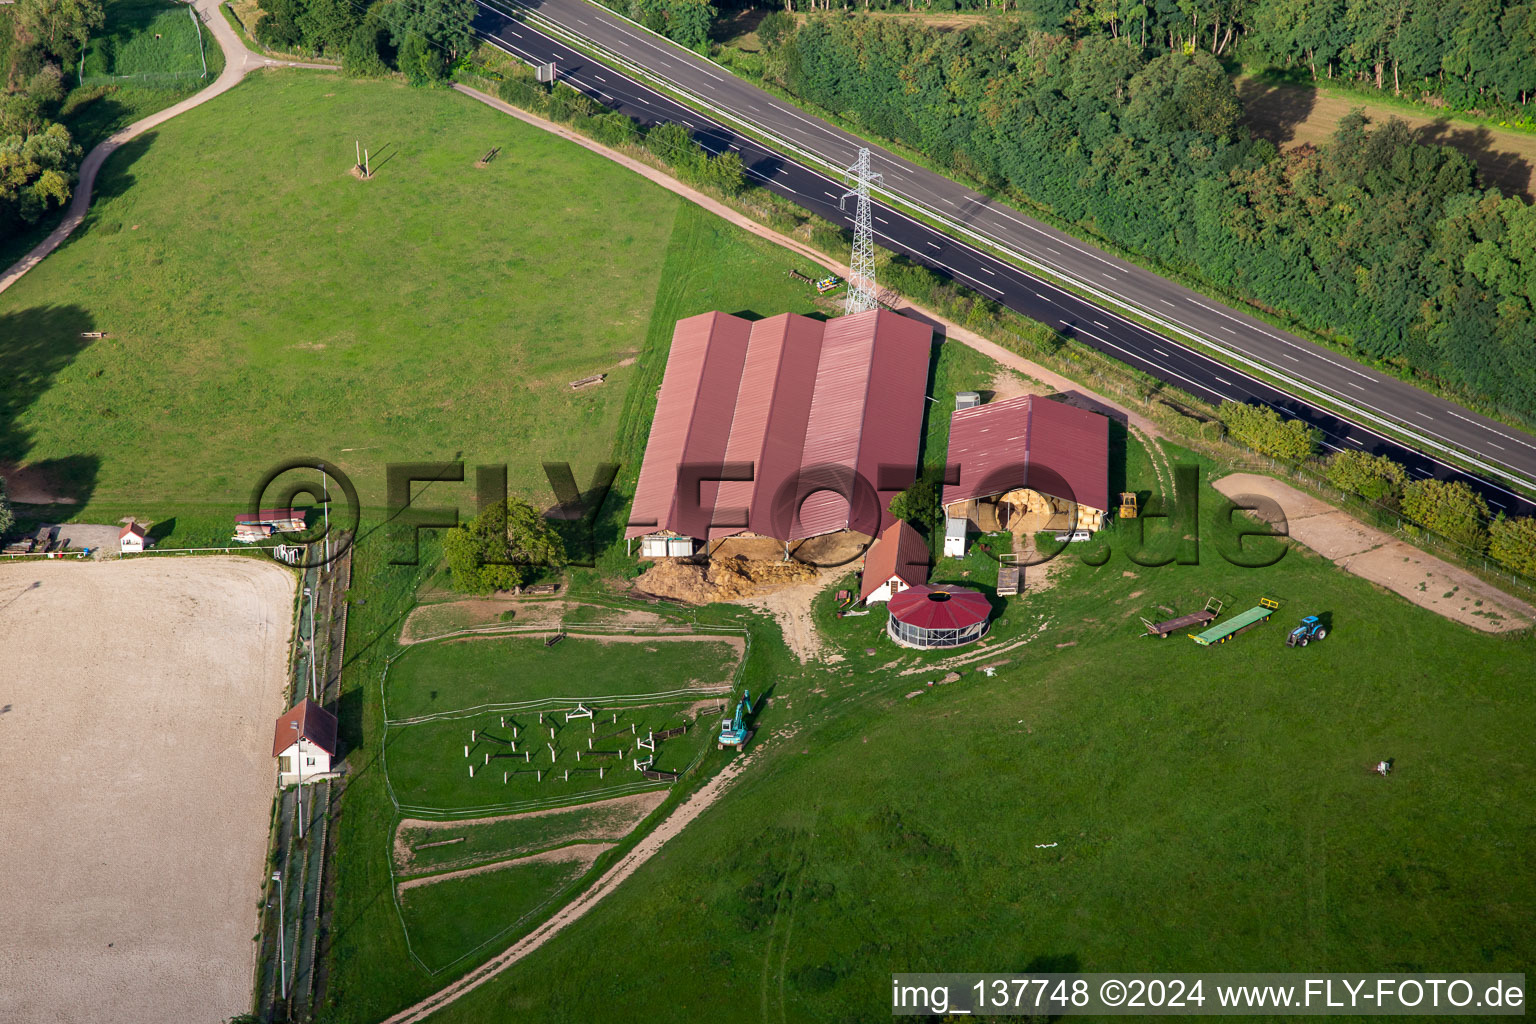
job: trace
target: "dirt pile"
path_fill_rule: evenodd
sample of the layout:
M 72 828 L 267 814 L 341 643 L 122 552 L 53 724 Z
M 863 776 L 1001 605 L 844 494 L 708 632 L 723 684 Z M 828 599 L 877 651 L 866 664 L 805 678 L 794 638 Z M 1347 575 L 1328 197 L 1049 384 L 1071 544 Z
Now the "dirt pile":
M 702 564 L 691 561 L 668 559 L 658 561 L 635 581 L 635 589 L 640 593 L 698 604 L 738 600 L 768 593 L 783 587 L 814 581 L 817 576 L 815 568 L 796 561 L 762 560 L 735 557 L 724 559 L 712 559 Z

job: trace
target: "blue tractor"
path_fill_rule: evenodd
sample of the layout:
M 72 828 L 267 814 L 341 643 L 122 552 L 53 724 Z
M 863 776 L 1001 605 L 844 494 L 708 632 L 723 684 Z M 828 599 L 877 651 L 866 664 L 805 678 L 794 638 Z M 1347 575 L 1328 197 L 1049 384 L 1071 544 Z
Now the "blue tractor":
M 746 721 L 752 710 L 750 691 L 745 691 L 743 697 L 736 707 L 734 719 L 724 719 L 717 743 L 717 749 L 723 749 L 727 746 L 733 746 L 738 752 L 743 749 L 749 737 Z
M 1289 633 L 1286 639 L 1286 646 L 1291 647 L 1305 647 L 1311 641 L 1324 639 L 1328 632 L 1317 615 L 1309 615 L 1302 620 L 1301 624 Z

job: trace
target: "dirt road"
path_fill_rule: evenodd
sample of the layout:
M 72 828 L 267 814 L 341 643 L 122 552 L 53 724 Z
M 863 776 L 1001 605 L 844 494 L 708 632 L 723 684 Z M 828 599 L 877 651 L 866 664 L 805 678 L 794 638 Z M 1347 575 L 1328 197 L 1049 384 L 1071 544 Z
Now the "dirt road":
M 271 751 L 273 723 L 281 708 L 295 586 L 294 574 L 258 558 L 187 558 L 93 562 L 31 562 L 0 565 L 0 629 L 7 658 L 0 686 L 0 786 L 5 794 L 0 840 L 0 1020 L 60 1024 L 159 1024 L 166 1021 L 217 1022 L 249 1009 L 257 912 L 275 779 Z

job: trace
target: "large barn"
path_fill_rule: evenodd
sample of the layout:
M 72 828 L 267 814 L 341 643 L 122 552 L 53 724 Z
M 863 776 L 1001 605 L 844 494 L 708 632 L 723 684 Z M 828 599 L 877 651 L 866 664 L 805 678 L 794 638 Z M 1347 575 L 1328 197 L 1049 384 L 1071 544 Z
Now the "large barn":
M 915 479 L 931 348 L 931 327 L 891 312 L 878 310 L 822 321 L 790 313 L 755 322 L 716 311 L 677 322 L 625 537 L 639 540 L 642 557 L 694 554 L 698 545 L 733 538 L 770 538 L 787 551 L 794 542 L 844 532 L 868 539 L 890 524 L 889 501 Z
M 1049 530 L 1098 530 L 1109 507 L 1109 422 L 1104 416 L 1036 395 L 955 410 L 952 414 L 947 462 L 958 469 L 958 481 L 944 487 L 942 500 L 946 514 L 986 532 L 1007 531 L 1018 534 Z

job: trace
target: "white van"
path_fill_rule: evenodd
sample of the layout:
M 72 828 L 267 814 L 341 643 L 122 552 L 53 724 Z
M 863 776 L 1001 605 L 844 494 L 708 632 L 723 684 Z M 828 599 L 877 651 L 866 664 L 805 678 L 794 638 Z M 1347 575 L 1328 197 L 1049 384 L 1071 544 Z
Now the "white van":
M 1062 543 L 1090 541 L 1093 537 L 1093 532 L 1086 530 L 1076 530 L 1076 531 L 1057 533 L 1055 536 L 1056 541 Z

